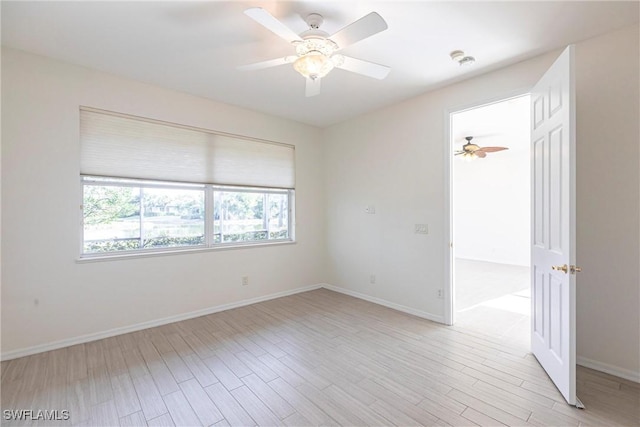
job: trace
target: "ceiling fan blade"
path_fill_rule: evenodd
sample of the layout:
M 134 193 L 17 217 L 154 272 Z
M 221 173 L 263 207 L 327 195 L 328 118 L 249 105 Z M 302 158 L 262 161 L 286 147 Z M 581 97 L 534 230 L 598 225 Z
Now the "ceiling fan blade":
M 475 152 L 479 151 L 486 152 L 484 153 L 491 152 L 495 152 L 509 149 L 506 147 L 481 147 L 480 149 Z
M 381 80 L 385 78 L 390 73 L 390 67 L 350 57 L 344 56 L 344 60 L 341 65 L 337 66 L 338 68 Z
M 329 38 L 337 44 L 339 49 L 343 48 L 387 29 L 388 27 L 384 19 L 377 12 L 371 12 L 371 13 L 348 25 L 335 33 L 331 36 Z
M 244 11 L 245 14 L 275 34 L 289 42 L 297 41 L 302 39 L 296 33 L 264 9 L 259 7 L 251 8 Z
M 481 158 L 485 158 L 486 157 L 486 153 L 482 151 L 478 150 L 477 150 L 472 154 L 474 155 Z
M 308 78 L 306 78 L 306 89 L 305 93 L 306 97 L 310 97 L 318 95 L 320 93 L 321 85 L 321 79 L 319 78 L 314 79 Z
M 238 65 L 237 69 L 243 71 L 249 71 L 263 69 L 283 65 L 287 64 L 292 62 L 289 57 L 282 57 L 284 58 L 279 58 L 250 64 L 239 66 Z
M 459 151 L 454 153 L 455 156 L 459 155 L 463 155 L 464 153 L 463 151 Z

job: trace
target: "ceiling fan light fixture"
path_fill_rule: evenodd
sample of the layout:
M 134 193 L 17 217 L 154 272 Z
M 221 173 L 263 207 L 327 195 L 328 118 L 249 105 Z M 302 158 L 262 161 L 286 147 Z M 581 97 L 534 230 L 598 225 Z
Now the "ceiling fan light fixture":
M 478 157 L 473 153 L 465 152 L 462 156 L 462 160 L 466 162 L 470 162 L 476 159 Z
M 320 79 L 325 76 L 334 68 L 340 68 L 358 74 L 381 80 L 385 78 L 390 71 L 389 67 L 375 63 L 335 54 L 336 51 L 387 29 L 387 25 L 383 18 L 376 12 L 372 12 L 357 20 L 331 35 L 320 28 L 323 22 L 323 16 L 316 13 L 308 14 L 305 20 L 310 29 L 298 34 L 263 8 L 259 7 L 253 7 L 245 10 L 246 15 L 292 45 L 295 50 L 295 55 L 244 65 L 237 68 L 243 70 L 255 70 L 289 64 L 307 80 L 306 89 L 306 96 L 313 96 L 318 94 L 320 90 Z
M 320 52 L 313 51 L 297 58 L 293 64 L 294 69 L 306 78 L 309 78 L 313 80 L 326 76 L 335 66 L 334 62 L 330 60 L 330 58 Z
M 298 57 L 293 64 L 295 70 L 305 77 L 313 80 L 326 76 L 334 67 L 339 66 L 345 61 L 341 55 L 331 56 L 338 48 L 337 44 L 327 38 L 319 37 L 308 37 L 303 40 L 294 43 Z

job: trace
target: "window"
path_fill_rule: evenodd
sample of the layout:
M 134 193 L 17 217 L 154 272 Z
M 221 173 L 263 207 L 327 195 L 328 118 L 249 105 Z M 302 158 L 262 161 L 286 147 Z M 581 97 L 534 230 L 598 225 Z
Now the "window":
M 240 187 L 222 187 L 210 185 L 191 185 L 162 182 L 129 180 L 99 177 L 83 176 L 83 255 L 104 254 L 126 251 L 146 251 L 165 248 L 189 248 L 221 246 L 236 243 L 249 243 L 290 240 L 289 201 L 291 197 L 291 190 L 246 188 Z M 209 213 L 206 208 L 208 199 L 213 199 L 213 208 Z M 212 230 L 211 236 L 207 236 L 207 230 Z
M 83 189 L 82 218 L 82 257 L 129 253 L 152 252 L 182 249 L 206 248 L 293 240 L 292 215 L 294 189 L 293 146 L 211 132 L 96 110 L 81 109 L 81 181 Z
M 289 199 L 287 192 L 273 190 L 269 192 L 233 189 L 214 189 L 214 243 L 222 243 L 289 239 L 289 217 L 288 213 Z
M 83 177 L 83 250 L 84 254 L 159 248 L 205 245 L 205 195 L 204 186 L 173 185 L 166 183 L 138 183 L 132 181 L 87 177 Z

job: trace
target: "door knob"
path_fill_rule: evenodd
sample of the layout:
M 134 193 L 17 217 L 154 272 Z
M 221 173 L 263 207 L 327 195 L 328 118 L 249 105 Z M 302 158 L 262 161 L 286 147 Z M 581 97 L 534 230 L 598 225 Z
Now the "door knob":
M 575 274 L 582 271 L 581 267 L 575 266 L 576 265 L 571 265 L 569 268 L 571 274 Z
M 568 273 L 569 267 L 565 264 L 561 266 L 552 266 L 552 269 L 557 271 L 561 271 L 565 273 L 566 275 L 567 271 Z

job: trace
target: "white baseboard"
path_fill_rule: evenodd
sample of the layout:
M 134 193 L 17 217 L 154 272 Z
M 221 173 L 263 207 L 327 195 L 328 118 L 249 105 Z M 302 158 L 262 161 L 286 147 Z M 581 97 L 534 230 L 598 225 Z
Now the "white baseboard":
M 97 340 L 163 325 L 249 305 L 269 300 L 322 288 L 344 294 L 436 322 L 444 324 L 444 317 L 426 312 L 340 287 L 323 283 L 271 294 L 259 297 L 248 299 L 164 318 L 113 329 L 93 334 L 89 334 L 2 353 L 0 356 L 0 360 L 4 361 Z M 582 366 L 632 381 L 640 383 L 640 373 L 582 357 L 577 357 L 577 363 Z
M 436 322 L 444 324 L 444 317 L 440 315 L 436 315 L 409 307 L 382 299 L 357 292 L 344 288 L 328 284 L 321 284 L 322 287 L 336 292 L 341 293 L 357 298 L 390 308 Z
M 640 372 L 635 371 L 615 366 L 601 362 L 578 356 L 577 359 L 577 364 L 584 367 L 592 369 L 625 379 L 638 383 L 640 383 Z
M 71 338 L 2 353 L 0 356 L 0 360 L 4 361 L 70 346 L 84 343 L 154 327 L 215 313 L 252 304 L 295 294 L 321 288 L 323 284 L 317 284 L 249 299 L 242 300 L 237 302 L 226 304 L 186 313 L 176 315 L 123 327 L 115 328 L 110 330 Z

